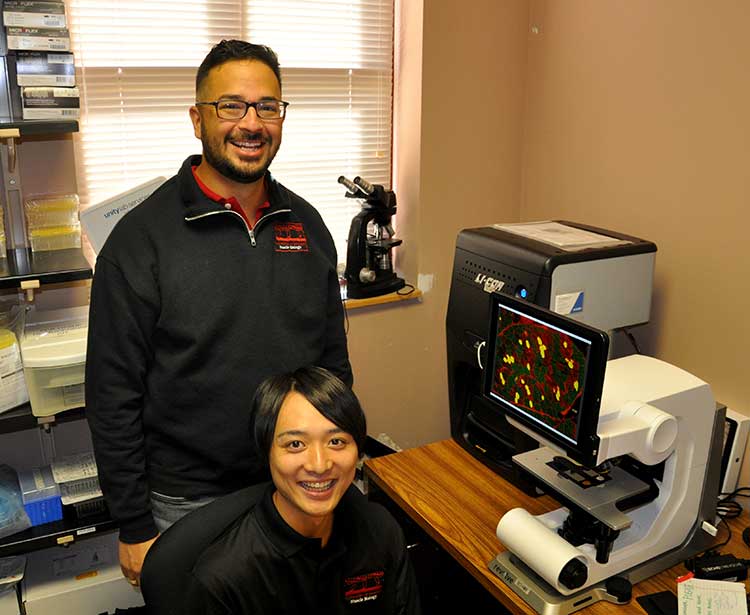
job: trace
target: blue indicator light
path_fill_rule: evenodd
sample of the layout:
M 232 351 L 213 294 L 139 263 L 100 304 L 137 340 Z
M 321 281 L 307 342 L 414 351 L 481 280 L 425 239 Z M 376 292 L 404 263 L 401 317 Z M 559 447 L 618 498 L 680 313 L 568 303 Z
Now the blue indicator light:
M 528 295 L 528 290 L 524 287 L 519 287 L 517 290 L 516 295 L 522 299 L 526 299 Z

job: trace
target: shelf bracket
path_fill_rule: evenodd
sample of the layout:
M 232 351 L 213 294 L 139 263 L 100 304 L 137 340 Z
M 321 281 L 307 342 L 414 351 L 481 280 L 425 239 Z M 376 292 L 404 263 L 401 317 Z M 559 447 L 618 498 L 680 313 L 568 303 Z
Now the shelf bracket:
M 27 280 L 22 280 L 20 284 L 21 289 L 26 291 L 26 298 L 29 303 L 33 302 L 34 298 L 34 289 L 40 289 L 40 279 L 29 279 Z
M 2 190 L 0 194 L 5 212 L 5 229 L 6 249 L 27 248 L 28 242 L 26 237 L 22 197 L 22 189 L 20 171 L 21 143 L 19 127 L 0 129 L 0 175 L 2 179 Z
M 8 173 L 12 175 L 15 171 L 16 163 L 16 146 L 15 139 L 20 137 L 20 130 L 17 128 L 7 128 L 3 129 L 0 129 L 0 139 L 5 139 L 8 147 Z

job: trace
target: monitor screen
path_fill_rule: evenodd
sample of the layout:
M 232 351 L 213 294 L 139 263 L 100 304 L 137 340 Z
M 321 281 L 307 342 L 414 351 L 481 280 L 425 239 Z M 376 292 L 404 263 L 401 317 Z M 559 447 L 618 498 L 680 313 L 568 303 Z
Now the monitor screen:
M 596 433 L 609 341 L 606 333 L 522 300 L 495 293 L 492 297 L 492 306 L 484 389 L 485 395 L 500 412 L 504 412 L 544 439 L 561 448 L 571 457 L 586 465 L 594 465 L 599 441 Z

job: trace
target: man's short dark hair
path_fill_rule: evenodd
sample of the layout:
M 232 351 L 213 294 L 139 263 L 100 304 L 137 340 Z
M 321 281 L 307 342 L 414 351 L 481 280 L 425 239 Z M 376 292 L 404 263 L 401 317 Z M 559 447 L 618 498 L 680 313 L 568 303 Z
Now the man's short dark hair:
M 223 40 L 214 46 L 204 59 L 198 69 L 196 76 L 196 93 L 198 92 L 202 84 L 212 69 L 227 62 L 237 60 L 252 60 L 264 63 L 273 71 L 281 88 L 281 76 L 278 58 L 276 54 L 269 46 L 253 44 L 245 41 L 231 39 L 233 40 Z
M 278 417 L 282 404 L 289 393 L 294 391 L 300 394 L 327 419 L 352 436 L 358 448 L 359 456 L 363 454 L 367 431 L 365 415 L 357 398 L 351 389 L 332 373 L 322 367 L 304 367 L 293 372 L 269 377 L 260 384 L 256 391 L 253 402 L 251 426 L 251 434 L 260 458 L 267 464 L 273 442 L 273 438 Z

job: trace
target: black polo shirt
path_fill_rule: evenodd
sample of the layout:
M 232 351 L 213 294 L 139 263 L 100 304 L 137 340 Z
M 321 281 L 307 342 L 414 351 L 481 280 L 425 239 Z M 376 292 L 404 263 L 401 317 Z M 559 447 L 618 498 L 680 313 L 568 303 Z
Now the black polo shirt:
M 271 497 L 275 487 L 271 485 L 255 507 L 236 522 L 201 555 L 192 572 L 192 583 L 188 595 L 188 613 L 197 615 L 286 614 L 322 615 L 351 614 L 415 615 L 419 613 L 418 592 L 400 527 L 382 506 L 369 502 L 362 496 L 349 491 L 336 508 L 332 535 L 324 548 L 319 539 L 305 538 L 289 527 L 276 510 Z

